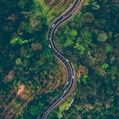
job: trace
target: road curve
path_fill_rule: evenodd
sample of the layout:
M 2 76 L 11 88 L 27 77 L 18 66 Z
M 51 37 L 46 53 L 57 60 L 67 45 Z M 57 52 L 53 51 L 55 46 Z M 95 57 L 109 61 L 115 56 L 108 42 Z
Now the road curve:
M 52 100 L 49 103 L 43 110 L 41 114 L 36 118 L 39 119 L 46 119 L 47 115 L 53 110 L 55 106 L 59 104 L 59 103 L 63 101 L 63 100 L 70 92 L 73 86 L 74 82 L 74 71 L 72 66 L 68 59 L 65 58 L 63 54 L 55 45 L 53 39 L 53 37 L 57 28 L 61 25 L 60 24 L 67 20 L 74 15 L 77 10 L 80 9 L 81 6 L 84 1 L 85 0 L 74 0 L 73 4 L 72 2 L 71 4 L 67 10 L 65 11 L 51 23 L 51 24 L 48 31 L 48 35 L 47 38 L 48 36 L 49 47 L 52 51 L 53 53 L 60 61 L 65 66 L 66 70 L 67 79 L 65 84 L 63 88 L 58 97 L 56 97 Z

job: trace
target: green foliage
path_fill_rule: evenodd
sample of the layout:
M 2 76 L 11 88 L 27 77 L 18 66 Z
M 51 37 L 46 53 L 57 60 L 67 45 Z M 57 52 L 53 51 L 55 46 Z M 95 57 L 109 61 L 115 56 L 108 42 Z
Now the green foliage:
M 99 10 L 100 9 L 100 5 L 96 2 L 98 1 L 94 1 L 90 4 L 92 5 L 92 9 L 95 10 Z
M 88 75 L 84 75 L 81 77 L 81 81 L 86 85 L 87 83 Z
M 36 10 L 37 11 L 31 11 L 33 12 L 30 11 L 21 13 L 24 15 L 24 16 L 27 22 L 23 21 L 20 23 L 20 30 L 23 31 L 25 30 L 26 32 L 31 34 L 32 33 L 39 31 L 41 31 L 38 33 L 42 32 L 40 33 L 44 33 L 44 29 L 45 31 L 47 27 L 46 22 L 47 22 L 45 17 L 41 15 L 40 11 Z
M 77 36 L 78 32 L 74 29 L 73 28 L 70 32 L 70 35 L 73 37 Z
M 48 49 L 44 51 L 45 56 L 47 59 L 48 60 L 52 61 L 54 57 L 53 58 L 53 54 L 52 54 L 50 49 Z
M 25 3 L 24 0 L 19 0 L 18 5 L 19 7 L 23 9 L 25 7 Z
M 92 45 L 92 34 L 88 29 L 85 29 L 81 30 L 81 35 L 83 35 L 82 42 L 85 46 L 85 47 L 89 47 L 87 46 Z
M 44 1 L 40 0 L 33 0 L 34 3 L 38 8 L 39 6 L 41 11 L 42 9 L 42 14 L 45 15 L 47 14 L 49 10 L 49 6 L 46 5 Z
M 86 6 L 89 5 L 91 0 L 85 0 L 84 4 L 82 5 Z
M 91 12 L 87 12 L 83 14 L 82 13 L 81 20 L 83 23 L 92 23 L 94 20 L 95 19 L 93 14 Z
M 33 116 L 37 116 L 39 113 L 39 106 L 31 106 L 29 109 L 29 114 L 31 114 Z
M 85 51 L 85 47 L 78 42 L 77 42 L 74 47 L 75 48 L 78 50 L 80 55 L 83 55 Z
M 44 104 L 45 102 L 43 98 L 42 100 L 43 96 L 44 95 L 40 96 L 41 98 L 36 97 L 31 101 L 30 102 L 27 107 L 26 107 L 24 111 L 23 110 L 19 117 L 19 119 L 29 119 L 38 118 L 36 117 L 40 114 L 44 107 Z
M 72 46 L 73 44 L 73 43 L 72 39 L 68 38 L 70 39 L 67 39 L 63 46 L 66 47 Z
M 77 83 L 76 96 L 74 102 L 71 107 L 71 99 L 69 102 L 65 102 L 49 118 L 53 119 L 57 119 L 57 115 L 63 118 L 68 119 L 72 118 L 73 119 L 79 118 L 84 119 L 109 119 L 107 118 L 117 119 L 119 116 L 118 110 L 119 110 L 119 100 L 118 96 L 119 88 L 119 70 L 118 66 L 119 62 L 118 43 L 119 35 L 118 31 L 119 17 L 118 13 L 119 9 L 119 3 L 113 0 L 111 4 L 109 0 L 90 0 L 90 3 L 88 0 L 83 4 L 85 4 L 75 18 L 72 19 L 71 22 L 64 25 L 59 29 L 54 39 L 57 43 L 57 47 L 60 47 L 63 52 L 73 64 L 78 67 L 81 64 L 86 66 L 89 72 L 88 75 L 80 75 L 81 84 Z M 10 93 L 10 90 L 15 88 L 16 90 L 16 85 L 25 84 L 30 93 L 36 94 L 38 92 L 43 91 L 43 89 L 49 89 L 52 87 L 46 87 L 50 84 L 54 85 L 55 77 L 57 80 L 58 69 L 57 65 L 54 59 L 53 53 L 49 50 L 46 39 L 46 34 L 49 25 L 54 18 L 61 12 L 66 9 L 64 7 L 58 8 L 53 8 L 47 4 L 42 0 L 33 0 L 32 2 L 20 0 L 19 1 L 0 1 L 1 6 L 0 7 L 2 10 L 0 14 L 4 20 L 2 20 L 0 26 L 1 30 L 0 37 L 0 48 L 1 52 L 0 57 L 0 80 L 3 79 L 7 76 L 12 69 L 14 72 L 14 80 L 11 80 L 11 82 L 6 83 L 2 80 L 0 84 L 1 90 L 1 100 L 6 98 L 6 100 Z M 51 95 L 48 95 L 47 98 L 37 99 L 33 99 L 22 112 L 18 119 L 32 119 L 37 118 L 37 115 L 41 112 L 43 108 L 51 98 Z M 17 100 L 15 105 L 17 109 L 25 100 Z M 59 93 L 57 92 L 53 95 L 57 96 Z M 69 106 L 69 110 L 65 111 L 65 110 Z M 53 77 L 53 80 L 49 78 L 49 77 Z M 48 94 L 42 93 L 46 96 Z M 10 14 L 7 14 L 9 10 Z M 58 75 L 58 79 L 59 77 L 62 75 Z M 42 95 L 38 96 L 42 98 Z M 8 101 L 6 104 L 10 102 Z
M 108 53 L 112 52 L 113 49 L 111 45 L 109 45 L 109 44 L 105 46 L 105 50 L 107 54 Z
M 42 50 L 42 45 L 39 43 L 32 43 L 31 46 L 34 51 L 41 50 Z
M 57 39 L 61 38 L 61 43 L 59 39 L 57 42 L 57 47 L 59 42 L 60 46 L 64 43 L 63 40 L 67 38 L 65 37 L 71 35 L 69 34 L 72 29 L 76 29 L 77 31 L 77 35 L 75 36 L 71 36 L 73 42 L 72 44 L 74 48 L 74 49 L 70 46 L 69 48 L 67 44 L 65 47 L 60 47 L 64 50 L 63 51 L 75 65 L 77 67 L 81 64 L 85 65 L 88 69 L 88 75 L 84 75 L 82 73 L 80 77 L 81 83 L 79 84 L 78 82 L 77 91 L 77 95 L 71 108 L 63 113 L 62 118 L 68 119 L 72 117 L 72 119 L 80 118 L 83 119 L 96 119 L 94 118 L 102 119 L 115 118 L 115 119 L 119 117 L 118 110 L 119 103 L 117 97 L 118 97 L 116 93 L 114 92 L 119 92 L 117 88 L 119 84 L 118 66 L 119 62 L 118 48 L 119 44 L 118 41 L 119 35 L 117 28 L 118 21 L 118 17 L 117 12 L 119 8 L 119 4 L 118 3 L 114 1 L 113 1 L 111 5 L 109 0 L 100 1 L 92 0 L 91 0 L 90 5 L 84 6 L 80 12 L 71 21 L 60 29 L 57 35 Z M 75 56 L 76 60 L 74 62 L 74 58 Z M 66 49 L 63 48 L 68 48 Z M 80 111 L 80 116 L 79 114 Z
M 10 44 L 14 46 L 15 45 L 17 44 L 22 45 L 29 42 L 27 41 L 29 40 L 25 40 L 17 36 L 18 37 L 14 37 L 10 40 Z
M 108 33 L 103 32 L 99 33 L 99 34 L 97 38 L 98 41 L 101 42 L 105 42 L 107 39 L 108 38 L 107 34 Z
M 69 97 L 64 103 L 59 106 L 58 118 L 61 118 L 62 116 L 63 111 L 68 110 L 66 109 L 70 108 L 72 103 L 71 104 L 72 100 L 72 97 Z
M 106 69 L 110 66 L 106 63 L 105 63 L 101 66 L 102 69 Z
M 50 7 L 42 0 L 25 1 L 21 0 L 17 1 L 2 1 L 4 0 L 0 1 L 1 6 L 0 7 L 4 12 L 1 12 L 0 14 L 6 22 L 1 22 L 0 28 L 1 27 L 0 39 L 4 39 L 0 41 L 0 47 L 1 51 L 0 58 L 0 63 L 3 65 L 0 65 L 0 79 L 2 79 L 0 85 L 2 94 L 7 99 L 3 98 L 6 104 L 5 105 L 9 105 L 11 101 L 15 98 L 17 91 L 17 86 L 21 84 L 25 84 L 25 92 L 24 94 L 19 96 L 21 100 L 20 102 L 16 101 L 16 105 L 12 105 L 11 110 L 11 118 L 17 118 L 15 115 L 17 115 L 16 112 L 14 116 L 15 117 L 12 117 L 16 107 L 18 110 L 23 107 L 22 111 L 19 117 L 18 118 L 21 119 L 30 119 L 37 118 L 37 116 L 42 110 L 44 106 L 43 103 L 44 98 L 43 100 L 42 98 L 39 104 L 39 98 L 37 101 L 33 98 L 33 102 L 37 102 L 37 104 L 32 103 L 34 104 L 29 105 L 28 102 L 39 93 L 38 95 L 40 95 L 41 91 L 45 91 L 43 89 L 47 88 L 48 89 L 47 85 L 48 83 L 53 85 L 53 83 L 52 83 L 55 78 L 58 67 L 55 60 L 54 59 L 53 53 L 51 51 L 48 47 L 48 43 L 46 40 L 46 36 L 48 28 L 48 24 L 52 21 L 55 16 L 56 15 L 51 15 L 52 13 L 51 12 L 48 19 L 47 15 L 48 17 Z M 14 79 L 9 82 L 5 82 L 4 80 L 8 75 L 8 79 L 12 77 L 14 77 Z M 2 106 L 2 101 L 0 104 L 3 108 L 1 114 L 4 110 L 4 104 Z M 7 118 L 5 114 L 4 117 L 0 117 L 1 118 Z M 53 79 L 49 80 L 50 75 Z M 13 70 L 13 73 L 9 72 Z M 46 83 L 44 83 L 45 81 L 46 79 Z M 15 88 L 15 92 L 13 91 Z M 3 88 L 6 87 L 5 89 Z M 24 98 L 21 97 L 23 96 Z M 49 19 L 49 23 L 48 22 Z
M 33 56 L 33 52 L 31 48 L 27 48 L 27 50 L 25 47 L 21 47 L 20 51 L 20 55 L 24 58 L 31 58 Z
M 22 63 L 21 59 L 19 58 L 17 58 L 15 62 L 16 65 L 21 65 Z

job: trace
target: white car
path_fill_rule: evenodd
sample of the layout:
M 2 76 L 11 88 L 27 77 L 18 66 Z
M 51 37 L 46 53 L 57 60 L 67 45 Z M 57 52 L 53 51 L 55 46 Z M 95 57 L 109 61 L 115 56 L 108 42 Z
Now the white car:
M 66 59 L 67 62 L 70 60 Z
M 66 84 L 67 85 L 70 83 L 67 81 Z
M 49 43 L 49 48 L 51 48 L 51 45 Z
M 56 24 L 52 24 L 52 27 L 56 26 L 54 25 Z
M 64 90 L 63 94 L 64 92 L 64 95 L 67 91 L 68 90 Z
M 63 18 L 67 17 L 65 16 L 64 14 Z

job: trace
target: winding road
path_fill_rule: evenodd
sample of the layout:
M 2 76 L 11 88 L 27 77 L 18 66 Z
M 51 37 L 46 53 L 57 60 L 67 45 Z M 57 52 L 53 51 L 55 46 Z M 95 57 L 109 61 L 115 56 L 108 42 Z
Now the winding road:
M 67 10 L 65 11 L 51 23 L 51 24 L 48 31 L 48 35 L 47 38 L 48 36 L 49 47 L 52 51 L 53 53 L 60 61 L 65 66 L 67 74 L 67 79 L 65 84 L 63 88 L 58 97 L 55 98 L 51 101 L 49 103 L 43 110 L 41 114 L 36 118 L 38 119 L 46 119 L 47 116 L 56 106 L 57 105 L 64 100 L 71 91 L 75 82 L 74 79 L 74 70 L 71 64 L 68 59 L 65 58 L 63 54 L 55 45 L 53 39 L 53 37 L 57 28 L 61 25 L 60 24 L 67 20 L 71 17 L 76 13 L 76 11 L 80 9 L 82 4 L 85 1 L 83 0 L 74 0 L 73 4 L 72 2 L 71 4 Z

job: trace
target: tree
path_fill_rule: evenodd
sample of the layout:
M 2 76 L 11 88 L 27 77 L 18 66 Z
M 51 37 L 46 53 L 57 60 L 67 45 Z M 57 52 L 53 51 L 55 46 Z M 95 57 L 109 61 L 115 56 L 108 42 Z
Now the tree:
M 70 32 L 70 35 L 73 37 L 77 36 L 78 32 L 74 29 L 73 28 Z
M 78 42 L 77 42 L 74 47 L 75 48 L 78 50 L 80 55 L 84 54 L 85 50 L 85 47 L 81 44 Z
M 88 12 L 84 13 L 81 17 L 81 22 L 86 23 L 92 23 L 94 20 L 95 19 L 93 14 L 91 12 Z
M 17 58 L 15 61 L 15 64 L 18 65 L 22 65 L 22 63 L 21 58 Z
M 113 49 L 111 45 L 107 44 L 105 47 L 105 52 L 108 53 L 112 52 Z
M 82 36 L 81 39 L 79 39 L 79 40 L 82 40 L 82 43 L 85 47 L 88 47 L 88 45 L 91 45 L 92 44 L 92 32 L 91 31 L 89 31 L 89 29 L 83 29 L 83 30 L 81 30 L 81 35 Z M 77 39 L 78 40 L 78 39 Z
M 102 69 L 106 69 L 110 66 L 106 63 L 105 63 L 101 66 Z
M 63 46 L 66 47 L 72 46 L 73 44 L 73 43 L 72 39 L 68 38 L 65 42 Z
M 108 38 L 107 33 L 106 33 L 103 31 L 102 33 L 101 31 L 97 37 L 97 40 L 100 42 L 105 42 Z
M 93 10 L 99 10 L 100 9 L 100 5 L 96 3 L 98 2 L 94 1 L 91 3 L 91 5 Z
M 14 46 L 14 45 L 18 44 L 21 45 L 25 43 L 28 43 L 28 40 L 25 40 L 19 37 L 19 36 L 15 36 L 17 37 L 13 37 L 10 41 L 10 44 Z

